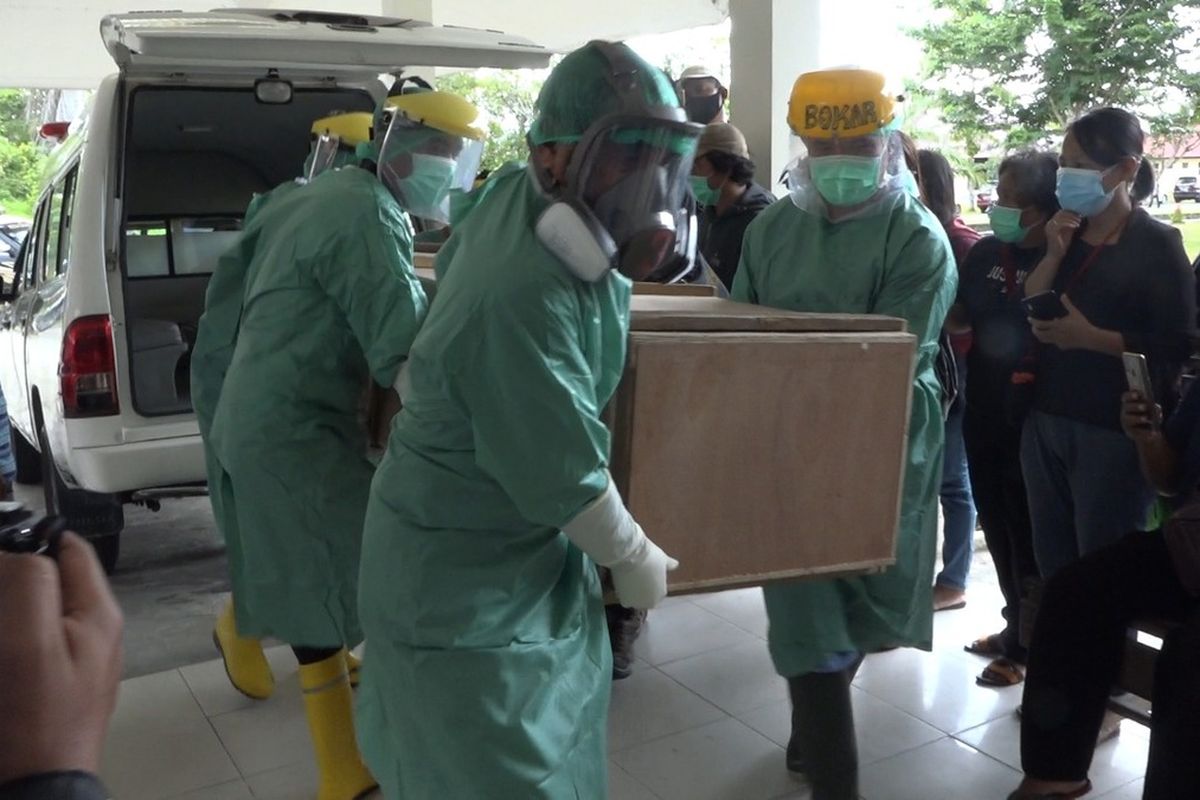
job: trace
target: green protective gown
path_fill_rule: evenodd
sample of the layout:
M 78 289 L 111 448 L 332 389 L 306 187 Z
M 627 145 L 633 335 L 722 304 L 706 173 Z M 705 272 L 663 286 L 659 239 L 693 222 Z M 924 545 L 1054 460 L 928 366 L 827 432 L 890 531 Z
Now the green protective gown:
M 232 285 L 242 275 L 240 319 L 235 319 L 232 300 L 210 309 L 200 323 L 214 355 L 195 371 L 199 394 L 217 400 L 205 446 L 215 473 L 210 489 L 229 550 L 236 618 L 241 636 L 274 636 L 295 646 L 332 647 L 362 641 L 355 603 L 362 528 L 372 473 L 360 408 L 368 376 L 385 387 L 392 384 L 424 318 L 427 302 L 411 266 L 412 231 L 407 217 L 372 173 L 351 167 L 323 173 L 305 186 L 263 203 L 250 218 L 242 239 L 222 263 Z M 222 383 L 219 378 L 222 345 L 234 348 Z
M 778 674 L 788 678 L 814 671 L 832 654 L 850 651 L 869 652 L 887 646 L 913 646 L 928 650 L 932 642 L 932 590 L 944 430 L 940 409 L 940 389 L 934 370 L 940 329 L 956 291 L 957 279 L 951 247 L 938 220 L 909 194 L 893 193 L 872 214 L 836 223 L 797 208 L 790 200 L 779 201 L 762 213 L 747 229 L 733 299 L 796 311 L 881 314 L 905 318 L 920 347 L 914 381 L 907 456 L 895 566 L 879 575 L 773 584 L 764 588 L 769 624 L 769 647 Z M 870 486 L 857 486 L 853 491 L 870 492 Z
M 219 487 L 222 470 L 211 449 L 207 445 L 221 389 L 234 351 L 241 314 L 246 267 L 252 255 L 256 237 L 248 235 L 240 238 L 232 250 L 220 258 L 207 286 L 205 307 L 191 356 L 191 399 L 202 439 L 205 443 L 206 472 L 210 487 Z M 266 204 L 289 194 L 304 184 L 299 181 L 290 181 L 268 192 L 253 197 L 243 218 L 243 231 L 260 229 L 253 221 L 255 216 Z M 230 525 L 221 502 L 220 492 L 213 490 L 209 493 L 217 530 L 225 538 L 231 561 L 239 561 L 240 553 L 234 551 L 240 542 L 225 536 L 225 531 Z
M 606 722 L 612 661 L 595 565 L 559 529 L 606 489 L 610 433 L 598 417 L 620 380 L 625 356 L 631 284 L 614 272 L 592 285 L 578 280 L 534 237 L 533 224 L 546 202 L 523 170 L 499 178 L 439 254 L 437 298 L 411 354 L 404 403 L 372 485 L 363 546 L 359 609 L 369 644 L 356 717 L 363 756 L 388 798 L 410 800 L 437 798 L 602 798 L 607 796 Z

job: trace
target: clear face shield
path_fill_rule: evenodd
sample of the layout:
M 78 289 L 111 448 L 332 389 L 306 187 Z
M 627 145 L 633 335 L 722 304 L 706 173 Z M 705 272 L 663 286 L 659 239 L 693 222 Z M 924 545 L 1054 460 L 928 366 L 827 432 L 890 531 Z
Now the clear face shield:
M 379 153 L 377 172 L 380 179 L 403 208 L 414 216 L 445 223 L 450 219 L 449 196 L 452 189 L 471 190 L 483 153 L 483 142 L 446 132 L 412 121 L 400 114 L 390 113 Z
M 312 144 L 304 175 L 307 180 L 311 180 L 319 174 L 339 166 L 340 162 L 344 160 L 345 150 L 342 145 L 340 137 L 329 134 L 321 134 L 315 138 Z M 351 150 L 350 155 L 354 155 Z
M 868 135 L 846 138 L 793 138 L 793 152 L 796 157 L 787 173 L 787 183 L 793 203 L 803 210 L 830 219 L 843 220 L 862 216 L 886 209 L 899 193 L 913 193 L 916 182 L 904 159 L 903 144 L 897 131 L 883 130 Z
M 615 244 L 617 269 L 633 280 L 664 280 L 657 275 L 666 268 L 668 272 L 682 249 L 694 248 L 694 237 L 689 235 L 692 222 L 687 207 L 689 181 L 695 149 L 702 127 L 692 124 L 633 115 L 613 115 L 589 129 L 573 153 L 568 173 L 568 193 L 589 211 Z

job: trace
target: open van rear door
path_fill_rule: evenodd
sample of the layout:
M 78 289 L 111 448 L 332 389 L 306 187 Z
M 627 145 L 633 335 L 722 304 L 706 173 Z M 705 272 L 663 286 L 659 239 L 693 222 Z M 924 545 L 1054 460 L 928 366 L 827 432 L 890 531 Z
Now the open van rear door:
M 495 31 L 432 25 L 421 21 L 333 13 L 279 10 L 221 9 L 208 12 L 133 12 L 103 17 L 100 34 L 110 55 L 123 72 L 129 75 L 196 72 L 210 74 L 258 67 L 276 70 L 281 74 L 329 76 L 393 73 L 406 67 L 425 66 L 472 68 L 542 68 L 548 65 L 551 52 L 521 37 Z

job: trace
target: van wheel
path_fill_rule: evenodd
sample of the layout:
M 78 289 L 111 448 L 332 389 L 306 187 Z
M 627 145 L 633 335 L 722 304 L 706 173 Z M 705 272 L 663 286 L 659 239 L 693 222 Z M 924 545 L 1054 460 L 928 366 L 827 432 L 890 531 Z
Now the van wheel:
M 118 495 L 91 492 L 81 489 L 68 487 L 56 467 L 43 426 L 39 425 L 38 435 L 42 446 L 42 471 L 46 513 L 64 517 L 68 528 L 91 542 L 106 573 L 111 574 L 115 569 L 119 555 L 120 534 L 124 526 L 123 507 Z
M 16 479 L 18 483 L 29 485 L 40 484 L 42 480 L 42 472 L 41 457 L 38 451 L 14 428 L 10 428 L 10 438 L 17 470 Z
M 120 533 L 97 537 L 87 539 L 93 547 L 106 574 L 112 574 L 115 570 L 119 558 L 120 544 Z

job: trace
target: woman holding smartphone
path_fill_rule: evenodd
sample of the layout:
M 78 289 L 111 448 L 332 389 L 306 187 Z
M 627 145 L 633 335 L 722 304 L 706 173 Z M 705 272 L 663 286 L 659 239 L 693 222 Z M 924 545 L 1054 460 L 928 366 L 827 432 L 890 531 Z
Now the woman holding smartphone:
M 1121 397 L 1127 386 L 1121 355 L 1127 351 L 1146 355 L 1156 396 L 1170 407 L 1180 369 L 1190 350 L 1189 339 L 1196 320 L 1195 281 L 1177 229 L 1153 219 L 1138 204 L 1154 191 L 1154 170 L 1143 154 L 1144 135 L 1136 116 L 1117 108 L 1103 108 L 1079 118 L 1068 128 L 1059 160 L 1057 195 L 1063 209 L 1046 225 L 1046 253 L 1024 284 L 1026 298 L 1052 289 L 1060 296 L 1065 315 L 1052 319 L 1030 319 L 1037 345 L 1033 408 L 1023 428 L 1021 459 L 1030 507 L 1036 560 L 1043 578 L 1145 525 L 1154 493 L 1140 470 L 1135 445 L 1121 432 Z

